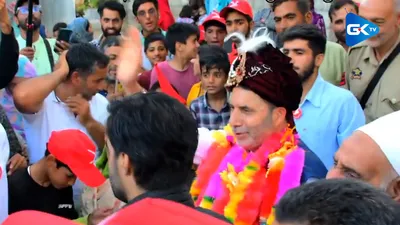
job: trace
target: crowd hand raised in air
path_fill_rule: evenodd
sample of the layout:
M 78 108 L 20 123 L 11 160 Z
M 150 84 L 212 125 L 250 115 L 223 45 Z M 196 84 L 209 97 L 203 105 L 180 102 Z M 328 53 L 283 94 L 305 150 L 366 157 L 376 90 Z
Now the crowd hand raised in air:
M 7 4 L 6 0 L 0 0 L 0 24 L 2 28 L 5 26 L 9 26 L 11 29 L 11 24 L 8 13 L 7 8 Z
M 55 47 L 56 52 L 59 54 L 60 54 L 65 51 L 69 49 L 70 45 L 68 42 L 62 41 L 57 41 Z
M 127 35 L 124 38 L 121 51 L 119 57 L 119 65 L 117 71 L 117 78 L 122 85 L 125 91 L 125 94 L 131 94 L 142 91 L 142 89 L 137 81 L 138 74 L 142 71 L 142 46 L 139 32 L 137 28 L 131 27 L 128 31 Z

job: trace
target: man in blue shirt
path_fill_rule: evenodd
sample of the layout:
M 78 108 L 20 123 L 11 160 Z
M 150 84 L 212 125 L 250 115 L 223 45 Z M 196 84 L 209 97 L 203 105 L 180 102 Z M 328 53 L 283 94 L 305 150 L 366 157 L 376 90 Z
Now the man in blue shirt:
M 352 93 L 344 89 L 335 86 L 324 80 L 319 72 L 319 68 L 324 58 L 326 39 L 321 33 L 315 25 L 307 24 L 302 24 L 291 28 L 285 31 L 282 36 L 283 52 L 291 58 L 294 68 L 301 78 L 303 86 L 303 90 L 302 99 L 299 107 L 294 113 L 295 122 L 297 130 L 301 138 L 304 142 L 323 162 L 327 168 L 332 167 L 334 154 L 338 150 L 344 139 L 348 137 L 358 128 L 365 124 L 365 117 L 362 109 L 359 103 Z

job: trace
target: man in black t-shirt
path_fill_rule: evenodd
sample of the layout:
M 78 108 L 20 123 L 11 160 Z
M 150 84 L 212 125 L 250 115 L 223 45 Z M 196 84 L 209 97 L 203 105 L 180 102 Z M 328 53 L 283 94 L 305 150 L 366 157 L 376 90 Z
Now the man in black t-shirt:
M 41 160 L 25 169 L 18 170 L 11 175 L 8 180 L 9 196 L 9 214 L 24 210 L 35 210 L 44 212 L 70 219 L 76 219 L 78 215 L 74 208 L 72 187 L 77 177 L 84 183 L 91 187 L 97 187 L 104 183 L 105 179 L 101 173 L 94 165 L 96 147 L 92 140 L 85 134 L 79 130 L 69 129 L 70 130 L 53 131 L 47 145 L 47 149 L 45 155 Z

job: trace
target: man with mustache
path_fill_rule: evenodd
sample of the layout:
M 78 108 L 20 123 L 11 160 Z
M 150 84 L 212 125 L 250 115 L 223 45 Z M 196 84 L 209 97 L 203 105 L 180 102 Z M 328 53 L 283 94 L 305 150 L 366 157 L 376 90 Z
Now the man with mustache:
M 104 128 L 102 124 L 108 116 L 107 110 L 108 100 L 98 93 L 106 75 L 109 58 L 92 45 L 88 43 L 79 43 L 71 46 L 70 50 L 62 54 L 54 72 L 50 74 L 28 79 L 16 85 L 13 93 L 14 101 L 17 109 L 22 113 L 25 120 L 24 125 L 28 148 L 29 155 L 31 163 L 35 163 L 43 157 L 46 147 L 46 143 L 52 131 L 63 129 L 78 129 L 84 132 L 92 138 L 101 150 L 104 146 Z
M 337 39 L 337 43 L 343 46 L 346 50 L 347 51 L 349 47 L 346 44 L 346 16 L 349 12 L 350 13 L 358 14 L 358 7 L 354 1 L 350 0 L 335 0 L 331 5 L 329 9 L 329 15 L 331 22 L 331 27 Z
M 349 49 L 348 58 L 348 65 L 346 71 L 346 83 L 344 86 L 350 90 L 359 100 L 366 116 L 367 123 L 377 119 L 392 112 L 400 110 L 400 95 L 398 79 L 398 74 L 400 62 L 399 52 L 400 34 L 399 24 L 400 16 L 400 2 L 397 0 L 388 0 L 384 2 L 377 0 L 363 0 L 359 7 L 359 15 L 362 17 L 379 26 L 379 34 Z M 385 61 L 390 58 L 392 59 L 390 63 Z M 371 82 L 374 78 L 378 82 Z M 378 74 L 379 69 L 382 73 Z
M 41 18 L 42 14 L 41 7 L 38 0 L 33 0 L 33 32 L 32 47 L 26 47 L 26 42 L 28 27 L 28 0 L 17 0 L 14 13 L 16 22 L 18 25 L 20 32 L 20 36 L 16 37 L 20 50 L 20 54 L 27 56 L 35 66 L 38 75 L 42 75 L 50 73 L 53 71 L 54 64 L 57 62 L 59 56 L 54 50 L 56 46 L 56 39 L 48 39 L 40 37 L 40 32 Z M 59 48 L 59 50 L 66 49 L 68 48 L 68 43 L 58 43 L 62 49 Z
M 274 13 L 274 18 L 276 26 L 276 30 L 279 35 L 287 29 L 296 25 L 305 24 L 312 24 L 312 13 L 309 0 L 275 0 L 272 4 L 272 9 Z M 346 52 L 340 45 L 333 42 L 327 41 L 326 47 L 325 58 L 322 64 L 319 69 L 321 72 L 321 74 L 325 80 L 335 85 L 340 85 L 344 77 Z
M 231 117 L 226 132 L 219 130 L 211 133 L 199 127 L 199 143 L 194 160 L 194 164 L 200 164 L 197 174 L 198 178 L 192 186 L 191 193 L 196 205 L 224 215 L 233 223 L 250 224 L 266 221 L 270 215 L 272 207 L 277 199 L 289 189 L 311 180 L 323 178 L 326 170 L 320 160 L 310 151 L 304 151 L 299 145 L 304 146 L 293 133 L 294 123 L 292 112 L 298 108 L 302 93 L 302 85 L 299 77 L 290 63 L 290 58 L 271 45 L 272 41 L 267 36 L 262 36 L 255 39 L 251 39 L 241 43 L 243 47 L 238 49 L 240 55 L 234 62 L 230 71 L 227 85 L 232 93 L 230 99 Z M 138 39 L 137 31 L 132 30 L 130 41 L 125 44 L 121 54 L 121 61 L 117 74 L 118 78 L 129 93 L 134 82 L 133 74 L 140 69 L 140 56 L 134 53 L 141 48 L 140 44 L 133 42 Z M 266 176 L 267 170 L 276 172 L 273 176 Z M 253 180 L 253 185 L 248 186 L 246 180 Z M 287 174 L 279 178 L 275 176 L 281 173 Z M 288 185 L 280 186 L 280 180 Z M 271 197 L 262 198 L 264 194 Z M 243 199 L 243 195 L 249 196 Z
M 400 152 L 400 143 L 398 140 L 398 127 L 393 124 L 400 124 L 400 110 L 382 117 L 360 128 L 356 131 L 347 139 L 336 153 L 334 159 L 334 165 L 327 174 L 327 179 L 336 178 L 348 178 L 361 180 L 374 186 L 386 192 L 393 199 L 400 203 L 400 162 L 399 158 Z
M 333 85 L 323 79 L 319 68 L 322 63 L 326 49 L 326 39 L 317 27 L 312 24 L 304 24 L 292 27 L 285 31 L 280 37 L 283 44 L 283 53 L 291 58 L 295 70 L 301 78 L 303 87 L 302 101 L 299 108 L 295 111 L 294 115 L 296 127 L 302 140 L 313 150 L 324 163 L 327 168 L 333 167 L 333 156 L 344 140 L 348 137 L 357 129 L 365 124 L 365 117 L 359 103 L 352 93 L 339 87 Z
M 121 30 L 123 25 L 123 21 L 126 16 L 126 12 L 123 5 L 117 1 L 106 1 L 98 7 L 98 12 L 100 16 L 100 22 L 101 26 L 102 34 L 99 38 L 92 41 L 91 43 L 98 47 L 102 46 L 104 40 L 109 36 L 117 36 L 121 35 Z

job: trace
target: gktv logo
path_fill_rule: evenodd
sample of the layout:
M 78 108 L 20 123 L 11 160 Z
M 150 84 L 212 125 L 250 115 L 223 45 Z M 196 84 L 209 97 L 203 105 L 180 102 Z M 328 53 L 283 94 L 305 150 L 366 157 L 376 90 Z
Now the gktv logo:
M 358 24 L 349 24 L 347 27 L 347 31 L 348 35 L 359 35 L 361 33 L 365 35 L 369 35 L 369 34 L 366 30 L 366 29 L 368 26 L 368 24 L 364 24 L 361 28 L 360 26 L 362 25 Z M 369 27 L 369 30 L 372 32 L 374 32 L 378 29 L 375 27 Z
M 346 44 L 349 46 L 353 46 L 361 42 L 378 34 L 379 32 L 379 27 L 373 23 L 357 15 L 352 13 L 348 13 L 346 17 Z

